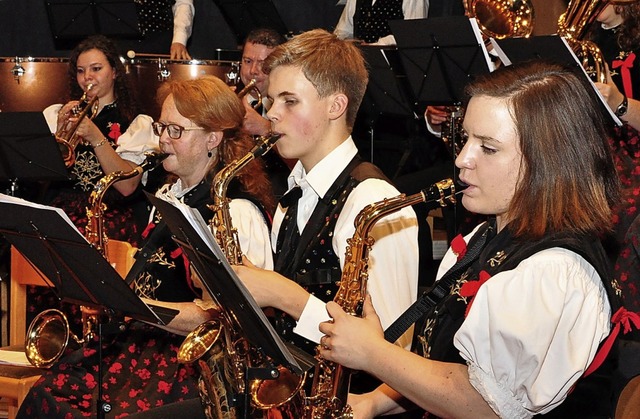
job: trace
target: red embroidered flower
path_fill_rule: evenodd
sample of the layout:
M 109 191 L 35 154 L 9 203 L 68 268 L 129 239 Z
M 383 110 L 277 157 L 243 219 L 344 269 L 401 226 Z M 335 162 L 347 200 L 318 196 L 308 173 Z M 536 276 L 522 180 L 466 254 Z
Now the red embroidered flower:
M 158 392 L 164 393 L 168 395 L 171 390 L 171 384 L 165 381 L 160 381 L 158 384 Z
M 462 259 L 466 253 L 467 249 L 467 244 L 464 240 L 463 236 L 462 235 L 458 235 L 452 240 L 451 244 L 451 248 L 454 253 L 457 257 L 458 261 Z
M 459 294 L 462 297 L 471 297 L 468 303 L 465 313 L 465 317 L 467 316 L 471 307 L 476 294 L 481 286 L 491 277 L 490 274 L 483 270 L 479 274 L 479 279 L 476 281 L 469 281 L 463 284 L 460 289 Z
M 121 128 L 119 123 L 112 123 L 110 129 L 110 133 L 109 131 L 108 137 L 112 139 L 117 143 L 118 138 L 121 136 Z

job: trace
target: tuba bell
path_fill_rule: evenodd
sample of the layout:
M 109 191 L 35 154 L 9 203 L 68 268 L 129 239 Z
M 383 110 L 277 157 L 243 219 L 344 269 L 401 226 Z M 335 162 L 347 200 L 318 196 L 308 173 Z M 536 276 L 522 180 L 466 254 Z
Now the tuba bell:
M 99 106 L 98 96 L 96 95 L 92 98 L 88 100 L 88 94 L 93 87 L 93 84 L 89 84 L 86 91 L 84 92 L 77 105 L 73 107 L 71 112 L 73 116 L 78 118 L 75 123 L 70 123 L 66 121 L 55 134 L 55 138 L 60 148 L 65 165 L 68 168 L 75 164 L 75 149 L 82 139 L 76 133 L 77 129 L 82 121 L 86 117 L 93 118 L 97 113 Z
M 515 37 L 527 37 L 531 35 L 535 21 L 535 15 L 533 7 L 529 0 L 465 0 L 464 4 L 466 15 L 477 20 L 480 29 L 484 35 L 490 38 L 501 39 Z
M 623 5 L 636 2 L 638 0 L 570 0 L 566 11 L 558 18 L 558 35 L 565 38 L 581 62 L 582 66 L 592 80 L 597 82 L 606 83 L 606 64 L 601 51 L 595 43 L 585 39 L 585 37 L 591 25 L 608 4 Z

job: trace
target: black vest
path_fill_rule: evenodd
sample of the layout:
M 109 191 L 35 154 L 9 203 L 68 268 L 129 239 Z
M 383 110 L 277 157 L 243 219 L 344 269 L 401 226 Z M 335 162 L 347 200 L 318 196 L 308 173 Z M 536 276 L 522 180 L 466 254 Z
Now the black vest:
M 294 256 L 288 265 L 283 267 L 279 273 L 301 285 L 310 293 L 323 301 L 327 302 L 332 300 L 338 288 L 337 284 L 341 277 L 340 259 L 332 249 L 332 240 L 337 220 L 351 191 L 363 180 L 371 178 L 386 179 L 380 170 L 375 166 L 369 163 L 363 162 L 356 156 L 339 176 L 327 192 L 324 197 L 320 198 L 307 224 L 304 228 Z M 284 312 L 277 312 L 274 321 L 274 327 L 284 341 L 288 341 L 311 354 L 315 353 L 316 343 L 307 340 L 292 332 L 296 322 Z
M 507 226 L 497 235 L 491 233 L 479 257 L 461 277 L 448 296 L 425 318 L 420 321 L 416 329 L 418 332 L 416 346 L 417 352 L 431 359 L 448 362 L 465 363 L 453 343 L 453 338 L 465 319 L 465 312 L 469 299 L 461 298 L 458 292 L 464 282 L 477 281 L 480 271 L 486 271 L 491 277 L 500 272 L 514 269 L 525 259 L 540 251 L 555 247 L 565 248 L 579 254 L 594 267 L 603 281 L 613 313 L 620 307 L 615 289 L 610 280 L 611 276 L 609 262 L 600 242 L 596 237 L 578 237 L 566 235 L 552 235 L 535 242 L 519 240 L 513 237 Z M 611 365 L 605 363 L 593 374 L 588 377 L 580 379 L 574 389 L 562 404 L 544 416 L 549 417 L 608 417 L 610 387 L 609 376 Z M 491 220 L 491 230 L 496 228 L 492 225 L 496 220 Z M 481 226 L 477 234 L 484 230 Z
M 380 38 L 391 34 L 391 30 L 388 23 L 389 20 L 400 20 L 404 18 L 402 7 L 403 0 L 377 0 L 373 6 L 371 0 L 357 0 L 355 12 L 353 17 L 354 29 L 354 37 L 368 43 L 375 43 Z

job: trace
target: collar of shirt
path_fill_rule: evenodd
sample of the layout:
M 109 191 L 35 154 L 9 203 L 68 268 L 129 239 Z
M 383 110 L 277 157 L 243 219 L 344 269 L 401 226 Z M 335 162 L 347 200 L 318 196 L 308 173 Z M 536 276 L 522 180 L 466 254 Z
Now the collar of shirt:
M 351 135 L 346 140 L 316 164 L 310 172 L 306 173 L 300 161 L 297 162 L 288 178 L 288 182 L 289 190 L 297 185 L 302 189 L 302 196 L 298 202 L 297 220 L 298 228 L 301 233 L 312 214 L 319 199 L 325 195 L 336 179 L 357 153 L 357 149 Z M 277 236 L 284 212 L 280 206 L 274 218 L 273 227 L 273 231 Z

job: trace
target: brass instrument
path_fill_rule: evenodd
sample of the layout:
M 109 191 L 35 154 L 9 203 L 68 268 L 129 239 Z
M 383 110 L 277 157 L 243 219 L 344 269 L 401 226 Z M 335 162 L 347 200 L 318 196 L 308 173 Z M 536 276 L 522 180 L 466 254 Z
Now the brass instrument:
M 529 0 L 465 0 L 464 4 L 466 15 L 471 18 L 476 18 L 480 29 L 485 36 L 492 38 L 501 39 L 515 37 L 527 37 L 531 35 L 535 21 L 535 15 L 533 6 Z
M 56 141 L 58 142 L 65 165 L 68 168 L 75 164 L 75 149 L 82 139 L 76 133 L 77 129 L 84 118 L 88 116 L 91 120 L 96 115 L 99 107 L 99 103 L 97 94 L 89 100 L 87 96 L 93 87 L 93 84 L 89 84 L 86 91 L 84 92 L 77 105 L 73 107 L 72 112 L 73 116 L 78 118 L 74 124 L 70 124 L 67 120 L 55 134 Z
M 638 0 L 570 0 L 566 11 L 558 18 L 558 35 L 565 38 L 581 62 L 582 66 L 592 80 L 597 82 L 606 83 L 607 79 L 606 74 L 606 64 L 600 48 L 594 43 L 588 40 L 584 39 L 591 25 L 608 4 L 623 5 L 636 2 Z
M 251 79 L 249 83 L 238 93 L 238 98 L 244 98 L 249 92 L 253 92 L 255 96 L 256 102 L 253 106 L 254 109 L 258 109 L 262 104 L 262 95 L 256 85 L 257 82 L 256 79 Z
M 230 406 L 219 404 L 226 402 L 220 396 L 230 391 L 241 395 L 249 390 L 253 407 L 260 410 L 279 408 L 299 393 L 304 380 L 283 367 L 278 367 L 272 380 L 251 380 L 248 390 L 245 384 L 247 366 L 255 367 L 264 365 L 266 361 L 262 357 L 239 332 L 239 328 L 232 313 L 227 313 L 223 306 L 218 319 L 204 322 L 187 336 L 178 353 L 178 360 L 183 363 L 191 363 L 198 361 L 201 370 L 200 385 L 205 387 L 205 394 L 201 393 L 206 413 L 209 417 L 222 418 L 233 418 L 234 412 Z M 229 200 L 226 195 L 229 184 L 238 172 L 254 159 L 265 154 L 275 143 L 280 136 L 274 135 L 258 138 L 256 146 L 243 157 L 227 165 L 215 175 L 212 186 L 212 195 L 215 203 L 210 207 L 214 213 L 210 225 L 217 241 L 230 264 L 242 264 L 242 254 L 236 229 L 234 228 L 229 210 Z M 215 362 L 222 362 L 225 376 L 230 383 L 221 383 L 219 367 Z M 205 354 L 209 354 L 209 360 L 202 359 Z M 279 414 L 285 416 L 285 407 Z
M 333 300 L 347 313 L 356 316 L 361 316 L 367 289 L 369 252 L 375 241 L 369 233 L 379 219 L 410 205 L 426 202 L 430 209 L 447 206 L 456 202 L 455 183 L 450 179 L 445 179 L 418 193 L 408 196 L 402 195 L 373 203 L 362 209 L 355 219 L 355 233 L 347 242 L 345 261 L 338 291 Z M 353 412 L 347 401 L 349 390 L 351 371 L 337 363 L 325 360 L 317 353 L 316 358 L 318 362 L 315 369 L 314 378 L 310 396 L 305 398 L 303 417 L 307 419 L 318 419 L 333 418 L 348 419 L 353 418 Z
M 70 330 L 69 323 L 65 314 L 56 309 L 45 310 L 37 315 L 30 325 L 25 340 L 25 355 L 32 365 L 41 368 L 48 368 L 55 364 L 64 353 L 71 342 L 77 348 L 93 339 L 99 320 L 100 311 L 81 306 L 82 316 L 83 334 L 82 338 L 75 336 Z M 98 249 L 105 258 L 107 254 L 107 238 L 104 232 L 102 218 L 106 208 L 102 201 L 104 195 L 109 187 L 116 182 L 134 177 L 158 166 L 168 155 L 163 153 L 151 152 L 147 156 L 144 162 L 129 172 L 117 171 L 109 174 L 100 179 L 90 196 L 89 202 L 92 208 L 87 208 L 88 224 L 86 228 L 85 236 L 88 242 Z

